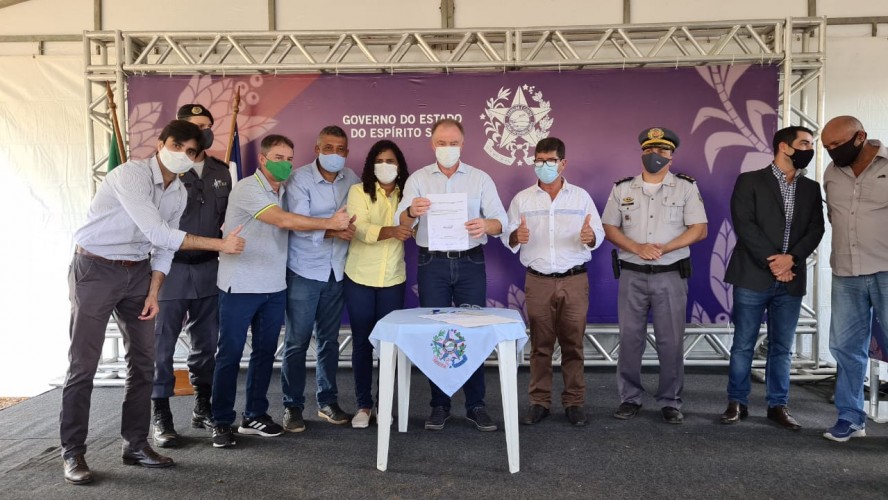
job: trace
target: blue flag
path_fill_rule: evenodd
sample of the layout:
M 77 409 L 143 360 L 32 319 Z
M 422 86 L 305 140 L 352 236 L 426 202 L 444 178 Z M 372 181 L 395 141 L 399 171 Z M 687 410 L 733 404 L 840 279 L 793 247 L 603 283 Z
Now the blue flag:
M 243 178 L 242 162 L 238 129 L 236 123 L 235 123 L 233 140 L 231 154 L 229 161 L 229 167 L 232 179 L 235 183 Z

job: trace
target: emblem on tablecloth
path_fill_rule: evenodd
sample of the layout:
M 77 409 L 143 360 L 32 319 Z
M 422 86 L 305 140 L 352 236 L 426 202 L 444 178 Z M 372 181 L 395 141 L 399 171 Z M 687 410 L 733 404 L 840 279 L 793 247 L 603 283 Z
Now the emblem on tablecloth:
M 457 368 L 464 364 L 468 359 L 465 353 L 466 347 L 466 343 L 465 339 L 459 331 L 455 329 L 441 329 L 433 338 L 431 345 L 434 356 L 432 361 L 441 368 Z

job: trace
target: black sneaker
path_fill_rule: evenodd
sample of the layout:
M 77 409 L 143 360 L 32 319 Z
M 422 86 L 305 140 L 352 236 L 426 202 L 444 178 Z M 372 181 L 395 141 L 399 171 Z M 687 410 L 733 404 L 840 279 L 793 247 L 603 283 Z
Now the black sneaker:
M 303 432 L 306 427 L 303 419 L 302 412 L 303 409 L 299 407 L 285 407 L 282 423 L 285 431 L 294 433 Z
M 442 430 L 450 416 L 449 409 L 442 406 L 432 407 L 431 414 L 425 423 L 425 430 Z
M 485 406 L 479 406 L 472 409 L 467 412 L 466 419 L 474 424 L 478 430 L 487 432 L 492 431 L 496 431 L 498 427 L 492 420 L 488 414 Z
M 269 415 L 266 414 L 256 418 L 252 418 L 244 417 L 238 430 L 238 433 L 248 435 L 256 435 L 264 437 L 273 437 L 280 436 L 284 431 L 282 427 L 273 421 Z
M 228 425 L 216 425 L 213 429 L 213 447 L 218 448 L 226 448 L 235 446 L 234 432 L 232 426 Z
M 642 406 L 643 405 L 627 402 L 622 402 L 613 415 L 614 418 L 624 420 L 628 420 L 633 418 L 637 416 Z
M 582 406 L 568 406 L 565 410 L 567 419 L 571 425 L 575 426 L 580 427 L 587 425 L 587 418 L 584 410 Z
M 672 424 L 681 424 L 684 418 L 682 413 L 678 408 L 672 407 L 667 406 L 660 409 L 664 419 L 667 423 Z
M 318 410 L 318 416 L 333 424 L 340 425 L 348 423 L 352 417 L 342 410 L 336 402 L 322 407 Z

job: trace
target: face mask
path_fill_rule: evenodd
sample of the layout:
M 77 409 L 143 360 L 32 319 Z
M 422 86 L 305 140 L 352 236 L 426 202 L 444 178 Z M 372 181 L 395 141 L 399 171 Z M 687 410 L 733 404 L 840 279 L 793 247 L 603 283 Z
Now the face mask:
M 376 177 L 380 184 L 388 184 L 392 182 L 396 179 L 398 172 L 398 166 L 393 164 L 385 163 L 376 163 L 374 166 L 374 172 Z
M 175 174 L 182 174 L 192 169 L 194 165 L 193 161 L 189 158 L 185 152 L 173 152 L 164 147 L 158 152 L 158 157 L 160 161 L 166 169 Z
M 267 159 L 265 167 L 276 181 L 282 182 L 288 179 L 292 171 L 292 163 L 289 161 L 272 161 Z
M 202 137 L 200 145 L 203 150 L 206 150 L 211 148 L 213 144 L 214 140 L 214 132 L 208 128 L 201 131 L 202 133 Z
M 650 153 L 642 156 L 642 162 L 645 170 L 652 174 L 656 174 L 672 160 L 656 153 Z
M 549 184 L 558 178 L 559 173 L 558 172 L 557 162 L 552 163 L 548 162 L 544 162 L 540 167 L 535 166 L 534 169 L 536 175 L 542 183 Z
M 857 137 L 856 132 L 850 140 L 843 144 L 827 151 L 833 161 L 835 166 L 840 167 L 848 167 L 857 159 L 863 147 L 864 142 L 857 146 L 853 145 Z
M 814 156 L 815 151 L 813 149 L 809 150 L 800 150 L 796 149 L 792 155 L 788 155 L 795 169 L 802 169 L 806 168 Z
M 439 164 L 445 168 L 450 168 L 454 166 L 459 162 L 460 154 L 460 147 L 456 146 L 440 146 L 435 148 L 436 159 Z
M 332 173 L 336 173 L 340 171 L 344 168 L 346 159 L 344 157 L 334 153 L 335 154 L 320 154 L 318 158 L 322 168 L 328 172 Z

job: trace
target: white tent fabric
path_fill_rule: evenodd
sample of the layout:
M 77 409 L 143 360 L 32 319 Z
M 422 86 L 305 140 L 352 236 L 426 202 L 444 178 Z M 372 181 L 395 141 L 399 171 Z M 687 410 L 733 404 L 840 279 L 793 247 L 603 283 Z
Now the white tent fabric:
M 48 381 L 64 375 L 67 364 L 69 306 L 66 276 L 73 248 L 72 233 L 83 220 L 90 199 L 89 170 L 86 164 L 85 101 L 82 62 L 77 58 L 25 57 L 0 57 L 0 117 L 0 212 L 4 216 L 0 228 L 0 326 L 0 395 L 31 396 L 49 388 Z

